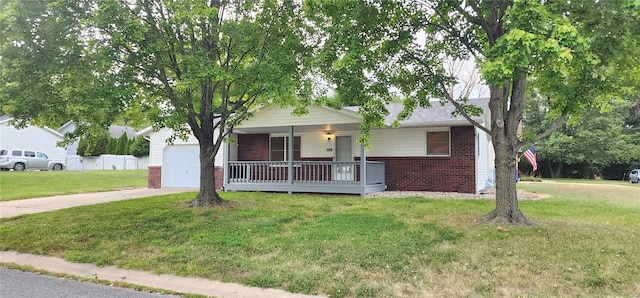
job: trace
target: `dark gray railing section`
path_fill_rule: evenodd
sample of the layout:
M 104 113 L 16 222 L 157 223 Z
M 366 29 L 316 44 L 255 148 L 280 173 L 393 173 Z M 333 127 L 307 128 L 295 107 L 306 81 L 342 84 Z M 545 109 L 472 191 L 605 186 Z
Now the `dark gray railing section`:
M 347 162 L 315 161 L 292 161 L 293 181 L 291 182 L 295 184 L 340 185 L 355 185 L 360 184 L 361 170 L 360 172 L 361 165 L 359 161 Z M 288 183 L 289 163 L 285 161 L 280 162 L 262 161 L 228 161 L 228 168 L 229 172 L 228 179 L 228 183 Z M 384 184 L 384 163 L 380 162 L 367 162 L 366 177 L 366 185 Z

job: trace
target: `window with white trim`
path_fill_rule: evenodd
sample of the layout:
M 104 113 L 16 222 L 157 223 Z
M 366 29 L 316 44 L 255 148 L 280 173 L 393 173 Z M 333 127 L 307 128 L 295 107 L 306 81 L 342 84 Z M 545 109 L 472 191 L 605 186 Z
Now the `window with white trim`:
M 450 156 L 450 131 L 431 131 L 427 133 L 427 156 Z
M 270 137 L 270 161 L 287 161 L 289 156 L 288 151 L 288 137 L 283 136 L 281 137 Z M 293 156 L 293 160 L 301 160 L 301 136 L 294 136 Z

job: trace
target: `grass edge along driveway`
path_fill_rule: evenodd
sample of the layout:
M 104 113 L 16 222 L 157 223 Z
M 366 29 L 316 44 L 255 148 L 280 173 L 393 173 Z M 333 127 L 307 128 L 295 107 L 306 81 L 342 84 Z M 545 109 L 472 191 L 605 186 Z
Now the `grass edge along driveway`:
M 147 187 L 147 170 L 139 170 L 107 171 L 101 171 L 25 171 L 21 172 L 5 171 L 0 171 L 0 201 L 5 201 L 70 194 L 105 191 L 116 190 L 124 188 L 139 187 Z

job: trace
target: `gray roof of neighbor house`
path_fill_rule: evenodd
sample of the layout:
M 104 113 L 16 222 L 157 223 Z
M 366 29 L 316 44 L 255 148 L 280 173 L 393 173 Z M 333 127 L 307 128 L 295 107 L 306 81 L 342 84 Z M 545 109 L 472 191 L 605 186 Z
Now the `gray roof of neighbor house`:
M 456 123 L 461 124 L 469 122 L 461 115 L 451 116 L 456 107 L 448 101 L 442 106 L 439 101 L 432 101 L 430 108 L 417 107 L 409 118 L 400 122 L 400 126 L 405 127 L 431 125 L 429 126 L 446 125 L 450 125 Z M 484 115 L 488 114 L 489 110 L 488 106 L 489 98 L 475 98 L 467 100 L 467 104 L 471 104 L 482 108 L 484 113 L 479 116 L 472 116 L 471 118 L 481 123 L 485 120 Z M 390 114 L 385 117 L 385 125 L 391 126 L 396 119 L 398 115 L 403 109 L 403 103 L 394 103 L 386 105 L 386 106 Z M 355 106 L 344 108 L 354 112 L 357 111 L 359 107 Z
M 136 131 L 133 127 L 127 126 L 115 125 L 111 125 L 108 130 L 110 136 L 114 138 L 119 138 L 122 134 L 126 134 L 128 139 L 135 138 L 137 135 Z M 63 133 L 67 131 L 71 131 L 75 130 L 75 124 L 72 120 L 62 125 L 58 130 L 58 132 Z
M 137 134 L 134 128 L 128 126 L 112 125 L 109 128 L 109 134 L 114 138 L 118 138 L 123 134 L 127 133 L 126 134 L 128 139 L 134 138 L 138 135 Z

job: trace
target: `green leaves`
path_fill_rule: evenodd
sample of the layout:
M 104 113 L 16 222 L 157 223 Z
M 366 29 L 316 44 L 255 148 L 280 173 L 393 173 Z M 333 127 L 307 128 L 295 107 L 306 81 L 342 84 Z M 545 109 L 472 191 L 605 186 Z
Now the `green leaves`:
M 168 1 L 156 0 L 125 2 L 118 0 L 62 0 L 32 1 L 2 0 L 2 36 L 0 85 L 3 111 L 25 120 L 39 120 L 46 123 L 73 121 L 101 126 L 109 125 L 126 110 L 153 110 L 153 108 L 138 109 L 138 105 L 162 107 L 164 114 L 147 115 L 159 124 L 177 128 L 189 120 L 195 135 L 201 135 L 199 130 L 212 125 L 214 114 L 221 115 L 223 120 L 236 112 L 244 113 L 259 103 L 277 102 L 286 105 L 309 102 L 309 88 L 304 88 L 311 47 L 304 37 L 308 28 L 300 18 L 302 6 L 292 1 L 275 2 L 271 1 Z
M 0 99 L 2 103 L 2 112 L 11 114 L 22 126 L 27 122 L 55 127 L 71 120 L 85 126 L 84 133 L 96 133 L 113 122 L 123 110 L 124 99 L 131 95 L 130 84 L 121 77 L 108 74 L 114 67 L 102 58 L 109 52 L 98 48 L 93 36 L 95 32 L 86 24 L 91 12 L 86 1 L 59 0 L 55 1 L 23 1 L 3 0 L 1 5 L 7 9 L 0 20 L 0 27 L 4 29 L 0 49 Z M 91 127 L 84 123 L 92 123 Z
M 507 84 L 514 78 L 535 77 L 553 77 L 554 82 L 562 82 L 573 75 L 573 70 L 594 61 L 588 51 L 589 46 L 586 38 L 580 35 L 575 27 L 571 25 L 566 17 L 550 13 L 544 5 L 536 1 L 514 1 L 513 6 L 508 9 L 505 16 L 504 34 L 498 37 L 494 45 L 488 49 L 486 57 L 481 64 L 483 76 L 489 85 L 500 86 Z M 546 88 L 549 92 L 553 92 L 557 85 Z

